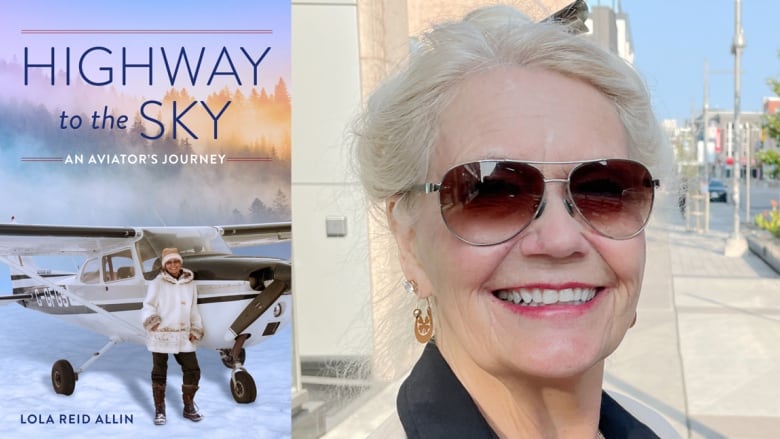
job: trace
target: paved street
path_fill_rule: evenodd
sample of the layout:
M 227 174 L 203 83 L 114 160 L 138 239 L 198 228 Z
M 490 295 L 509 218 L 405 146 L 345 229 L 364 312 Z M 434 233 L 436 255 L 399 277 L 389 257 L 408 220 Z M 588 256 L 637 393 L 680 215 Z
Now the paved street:
M 671 197 L 661 195 L 652 223 L 648 229 L 648 260 L 637 324 L 629 333 L 623 344 L 607 363 L 606 387 L 631 396 L 659 410 L 684 438 L 776 438 L 780 433 L 780 309 L 780 277 L 755 255 L 748 253 L 739 259 L 724 256 L 724 246 L 733 228 L 733 204 L 712 203 L 709 234 L 687 231 L 684 220 Z

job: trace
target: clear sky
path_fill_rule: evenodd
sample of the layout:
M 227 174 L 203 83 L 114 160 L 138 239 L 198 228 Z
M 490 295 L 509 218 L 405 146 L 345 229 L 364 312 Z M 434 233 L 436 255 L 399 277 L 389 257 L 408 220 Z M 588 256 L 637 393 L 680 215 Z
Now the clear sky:
M 705 59 L 709 66 L 709 83 L 710 109 L 734 110 L 734 57 L 731 52 L 735 26 L 735 0 L 689 0 L 673 1 L 621 0 L 623 13 L 628 14 L 635 52 L 635 65 L 645 78 L 651 91 L 659 118 L 688 119 L 693 109 L 700 114 L 703 104 Z M 746 46 L 742 54 L 741 111 L 762 111 L 762 98 L 774 95 L 766 83 L 768 78 L 780 78 L 780 0 L 742 0 L 742 24 Z M 599 4 L 611 6 L 613 1 L 589 1 L 592 6 Z

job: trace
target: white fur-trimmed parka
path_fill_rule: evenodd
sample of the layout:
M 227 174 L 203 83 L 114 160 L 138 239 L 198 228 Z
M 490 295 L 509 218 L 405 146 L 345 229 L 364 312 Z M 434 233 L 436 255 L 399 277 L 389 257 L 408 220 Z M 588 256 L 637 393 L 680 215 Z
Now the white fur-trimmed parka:
M 203 336 L 203 329 L 201 316 L 197 304 L 197 290 L 193 272 L 183 268 L 178 280 L 164 270 L 150 283 L 143 305 L 141 316 L 143 325 L 147 332 L 146 344 L 149 351 L 163 353 L 193 352 L 197 348 L 190 340 L 190 336 L 199 341 Z M 154 332 L 150 329 L 159 324 Z

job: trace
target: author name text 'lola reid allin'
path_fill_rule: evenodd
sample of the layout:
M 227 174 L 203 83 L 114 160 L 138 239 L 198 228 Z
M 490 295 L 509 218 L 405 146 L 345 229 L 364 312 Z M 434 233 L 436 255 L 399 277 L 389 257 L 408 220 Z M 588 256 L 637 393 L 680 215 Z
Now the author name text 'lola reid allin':
M 134 424 L 134 415 L 125 413 L 108 413 L 93 415 L 82 413 L 61 413 L 57 414 L 31 413 L 27 414 L 23 413 L 20 416 L 20 424 L 27 425 L 46 425 L 89 424 L 100 425 L 123 424 Z

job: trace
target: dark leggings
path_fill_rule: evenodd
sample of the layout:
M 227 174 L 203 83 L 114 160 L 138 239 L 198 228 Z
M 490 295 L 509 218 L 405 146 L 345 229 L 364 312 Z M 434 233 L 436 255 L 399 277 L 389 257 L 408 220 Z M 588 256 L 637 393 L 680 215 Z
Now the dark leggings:
M 181 366 L 183 374 L 183 384 L 190 385 L 198 385 L 200 377 L 200 370 L 195 352 L 182 352 L 173 355 L 179 365 Z M 168 353 L 159 353 L 153 352 L 153 368 L 151 373 L 152 383 L 166 383 L 167 373 Z

